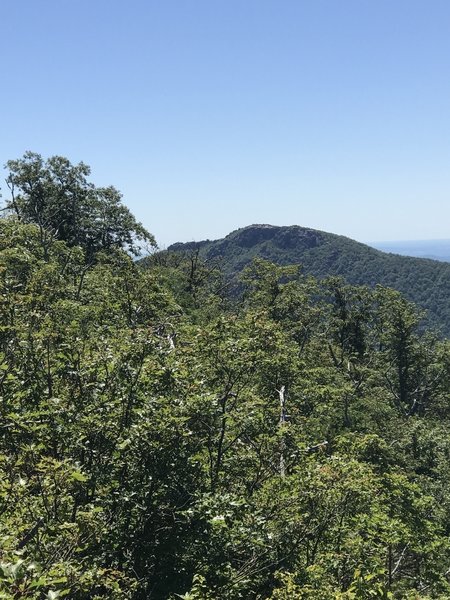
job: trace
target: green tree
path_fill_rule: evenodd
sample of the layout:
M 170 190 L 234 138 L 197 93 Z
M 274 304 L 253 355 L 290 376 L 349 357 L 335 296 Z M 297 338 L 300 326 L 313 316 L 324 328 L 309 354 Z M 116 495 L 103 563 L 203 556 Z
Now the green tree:
M 56 239 L 65 241 L 69 246 L 81 246 L 85 251 L 89 261 L 97 251 L 114 248 L 125 248 L 134 254 L 138 254 L 140 249 L 139 243 L 146 243 L 153 247 L 156 246 L 154 238 L 134 217 L 121 201 L 121 194 L 113 187 L 97 187 L 87 180 L 91 169 L 81 161 L 78 165 L 72 165 L 66 157 L 54 156 L 44 160 L 38 153 L 26 152 L 21 159 L 8 161 L 6 167 L 10 170 L 6 180 L 10 191 L 10 198 L 6 203 L 6 211 L 15 214 L 23 223 L 34 223 L 39 226 L 41 242 L 45 249 Z

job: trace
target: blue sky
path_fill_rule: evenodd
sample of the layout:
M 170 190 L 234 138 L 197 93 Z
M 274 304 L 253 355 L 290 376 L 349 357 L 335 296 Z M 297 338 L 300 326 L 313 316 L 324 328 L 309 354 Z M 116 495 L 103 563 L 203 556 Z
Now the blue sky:
M 0 162 L 20 157 L 25 150 L 67 156 L 73 163 L 82 160 L 92 167 L 92 180 L 99 185 L 113 184 L 124 194 L 124 201 L 164 247 L 172 242 L 221 237 L 236 228 L 253 223 L 296 224 L 345 235 L 361 241 L 450 238 L 450 2 L 444 0 L 231 0 L 12 0 L 2 3 L 0 33 L 2 68 Z

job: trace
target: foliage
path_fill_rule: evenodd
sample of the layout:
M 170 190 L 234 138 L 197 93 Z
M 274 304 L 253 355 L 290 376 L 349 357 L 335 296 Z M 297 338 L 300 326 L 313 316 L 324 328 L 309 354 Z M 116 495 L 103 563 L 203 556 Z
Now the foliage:
M 219 265 L 196 254 L 181 260 L 152 260 L 142 269 L 121 248 L 102 248 L 86 263 L 87 248 L 71 239 L 56 239 L 54 228 L 44 231 L 53 240 L 46 245 L 40 225 L 8 216 L 0 221 L 0 540 L 0 598 L 55 599 L 257 600 L 444 599 L 450 597 L 450 484 L 449 401 L 450 366 L 448 342 L 421 328 L 421 312 L 390 288 L 355 287 L 336 277 L 318 281 L 297 268 L 257 259 L 242 274 L 240 299 L 227 301 Z
M 42 244 L 45 249 L 54 239 L 63 240 L 70 246 L 79 246 L 83 247 L 89 260 L 97 251 L 125 247 L 135 254 L 139 253 L 139 241 L 155 246 L 154 239 L 121 202 L 121 194 L 113 187 L 99 188 L 90 183 L 87 178 L 90 174 L 90 168 L 82 162 L 74 166 L 64 157 L 54 156 L 44 161 L 40 155 L 32 152 L 26 152 L 21 159 L 8 161 L 6 166 L 9 171 L 7 182 L 11 195 L 10 199 L 6 204 L 7 211 L 14 213 L 23 223 L 34 223 L 38 225 Z

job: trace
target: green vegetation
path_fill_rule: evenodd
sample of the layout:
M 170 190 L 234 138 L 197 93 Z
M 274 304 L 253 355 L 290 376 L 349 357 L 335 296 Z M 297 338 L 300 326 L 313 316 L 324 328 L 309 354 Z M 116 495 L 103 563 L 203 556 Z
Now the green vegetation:
M 0 219 L 0 476 L 0 599 L 173 600 L 346 600 L 371 598 L 425 600 L 450 598 L 449 342 L 420 327 L 421 313 L 398 292 L 388 288 L 352 286 L 336 276 L 318 280 L 294 267 L 256 259 L 241 273 L 241 297 L 230 300 L 225 276 L 197 253 L 157 255 L 145 269 L 125 252 L 127 243 L 101 244 L 97 251 L 83 236 L 78 246 L 72 236 L 18 214 Z M 83 232 L 92 227 L 87 213 Z
M 254 225 L 233 232 L 222 240 L 183 244 L 175 244 L 169 248 L 170 252 L 185 253 L 190 254 L 197 249 L 201 258 L 208 262 L 217 262 L 228 278 L 233 280 L 256 256 L 280 265 L 301 264 L 304 273 L 313 275 L 320 279 L 330 276 L 341 276 L 350 284 L 373 286 L 379 284 L 398 290 L 409 300 L 415 303 L 426 311 L 426 322 L 448 337 L 450 333 L 450 263 L 402 256 L 384 253 L 345 237 L 297 226 L 279 227 L 264 225 Z
M 7 166 L 9 173 L 7 184 L 12 196 L 5 206 L 6 210 L 16 215 L 21 222 L 38 224 L 40 233 L 41 243 L 44 250 L 51 245 L 54 239 L 64 240 L 69 246 L 81 246 L 85 251 L 85 259 L 90 261 L 99 250 L 125 247 L 134 254 L 139 254 L 138 242 L 145 242 L 155 247 L 154 239 L 121 202 L 121 195 L 114 187 L 98 188 L 87 180 L 91 169 L 83 163 L 74 166 L 65 157 L 55 156 L 44 162 L 39 154 L 27 152 L 22 159 L 8 161 Z

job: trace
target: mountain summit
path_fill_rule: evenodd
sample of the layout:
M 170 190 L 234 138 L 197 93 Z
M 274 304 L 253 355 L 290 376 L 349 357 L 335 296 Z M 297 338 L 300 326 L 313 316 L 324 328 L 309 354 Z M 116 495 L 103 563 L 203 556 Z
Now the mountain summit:
M 187 252 L 198 251 L 204 260 L 219 260 L 224 273 L 230 277 L 234 277 L 257 256 L 281 265 L 294 264 L 301 264 L 305 273 L 321 278 L 329 276 L 340 276 L 352 284 L 373 286 L 378 284 L 396 289 L 428 312 L 428 322 L 438 328 L 446 335 L 450 335 L 450 264 L 429 259 L 416 258 L 386 253 L 346 237 L 296 225 L 286 226 L 277 226 L 266 224 L 255 224 L 233 231 L 223 239 L 173 244 L 168 248 L 168 252 Z

